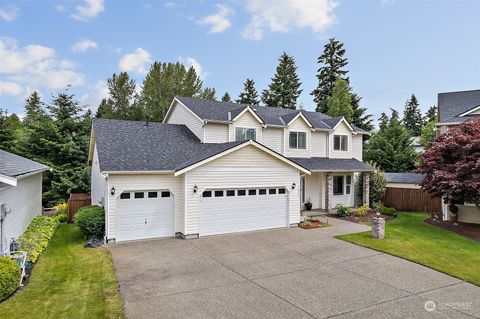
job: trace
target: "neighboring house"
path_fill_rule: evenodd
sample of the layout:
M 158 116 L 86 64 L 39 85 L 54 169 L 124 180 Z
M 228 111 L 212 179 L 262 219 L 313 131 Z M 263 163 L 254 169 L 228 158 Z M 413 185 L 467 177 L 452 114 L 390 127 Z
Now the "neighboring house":
M 414 148 L 416 153 L 419 154 L 424 152 L 424 147 L 421 143 L 420 140 L 420 136 L 413 136 L 415 137 L 411 137 L 411 144 Z
M 451 127 L 459 124 L 471 119 L 480 119 L 480 90 L 472 90 L 468 91 L 438 93 L 438 116 L 436 125 L 438 129 L 438 135 L 446 131 Z M 480 223 L 480 209 L 473 203 L 458 203 L 455 205 L 459 208 L 458 215 L 458 221 L 470 223 Z M 444 218 L 448 218 L 448 210 L 445 205 L 444 212 L 445 210 Z
M 172 102 L 163 123 L 156 123 L 95 119 L 93 123 L 89 158 L 92 168 L 92 203 L 104 206 L 106 213 L 106 236 L 108 240 L 120 241 L 172 236 L 191 238 L 201 236 L 290 226 L 299 224 L 301 208 L 310 200 L 314 208 L 328 210 L 339 204 L 351 206 L 365 202 L 368 197 L 368 188 L 359 196 L 358 176 L 365 173 L 364 183 L 368 187 L 370 166 L 362 162 L 363 135 L 369 133 L 346 122 L 343 117 L 330 117 L 321 113 L 176 97 Z
M 442 199 L 438 197 L 431 197 L 426 191 L 422 190 L 420 185 L 424 177 L 424 174 L 414 173 L 385 173 L 385 177 L 387 181 L 385 193 L 382 200 L 383 204 L 388 207 L 392 207 L 402 211 L 411 211 L 426 212 L 440 214 L 442 213 Z
M 33 218 L 42 213 L 42 172 L 49 170 L 49 167 L 26 158 L 1 150 L 0 151 L 0 254 L 8 253 L 12 239 L 17 239 L 26 229 Z

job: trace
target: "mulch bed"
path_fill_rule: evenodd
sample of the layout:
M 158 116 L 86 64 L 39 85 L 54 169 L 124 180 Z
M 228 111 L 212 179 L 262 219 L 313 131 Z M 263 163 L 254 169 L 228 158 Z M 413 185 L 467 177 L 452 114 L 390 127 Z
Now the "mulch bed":
M 374 217 L 376 217 L 376 212 L 372 211 L 370 211 L 364 216 L 360 216 L 353 212 L 348 216 L 341 217 L 336 215 L 337 214 L 328 214 L 327 216 L 335 218 L 352 222 L 357 223 L 364 223 L 371 222 Z M 380 217 L 385 219 L 385 221 L 389 221 L 394 219 L 395 217 L 387 215 L 381 214 L 380 213 Z
M 480 241 L 480 224 L 472 224 L 459 222 L 445 221 L 436 219 L 428 218 L 424 222 L 431 225 L 450 231 L 454 232 L 465 237 L 478 241 Z
M 329 225 L 326 223 L 319 220 L 311 219 L 306 223 L 303 222 L 299 224 L 299 227 L 303 229 L 312 229 L 324 227 L 328 227 Z

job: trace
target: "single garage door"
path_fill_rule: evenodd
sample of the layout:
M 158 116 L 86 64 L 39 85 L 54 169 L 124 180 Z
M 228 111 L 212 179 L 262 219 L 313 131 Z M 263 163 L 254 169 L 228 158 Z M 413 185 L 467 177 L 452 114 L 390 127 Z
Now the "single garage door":
M 168 191 L 144 191 L 126 192 L 122 193 L 117 201 L 116 228 L 116 241 L 122 241 L 174 236 L 174 200 L 172 194 Z
M 274 188 L 231 189 L 217 189 L 207 190 L 203 192 L 200 202 L 199 221 L 199 230 L 200 236 L 266 229 L 284 227 L 289 225 L 288 220 L 288 201 L 286 189 L 281 187 Z

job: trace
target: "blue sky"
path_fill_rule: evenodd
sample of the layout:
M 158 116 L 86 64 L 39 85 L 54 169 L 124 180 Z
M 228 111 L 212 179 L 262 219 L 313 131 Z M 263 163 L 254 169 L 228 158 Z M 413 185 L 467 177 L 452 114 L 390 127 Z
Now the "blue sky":
M 284 51 L 295 57 L 304 90 L 299 100 L 308 111 L 315 108 L 309 94 L 316 84 L 317 58 L 330 36 L 344 42 L 349 62 L 349 76 L 355 91 L 363 98 L 362 103 L 376 119 L 382 111 L 392 107 L 402 110 L 405 101 L 413 92 L 417 95 L 423 111 L 435 103 L 437 92 L 476 89 L 480 88 L 480 24 L 478 20 L 480 0 L 427 1 L 385 0 L 295 0 L 153 1 L 113 1 L 91 0 L 69 1 L 7 1 L 0 2 L 0 107 L 22 115 L 24 96 L 35 88 L 48 100 L 51 95 L 69 84 L 79 100 L 94 110 L 105 93 L 105 81 L 112 73 L 127 70 L 136 79 L 139 86 L 152 61 L 178 61 L 195 67 L 204 80 L 204 86 L 216 87 L 218 100 L 226 90 L 234 97 L 238 95 L 246 78 L 254 78 L 258 92 L 267 86 L 275 71 L 278 56 Z

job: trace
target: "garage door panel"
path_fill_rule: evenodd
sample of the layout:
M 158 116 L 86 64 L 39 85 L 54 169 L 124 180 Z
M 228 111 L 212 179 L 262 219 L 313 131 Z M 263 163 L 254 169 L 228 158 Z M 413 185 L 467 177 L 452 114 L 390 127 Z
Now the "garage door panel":
M 238 190 L 235 191 L 235 196 L 226 196 L 226 191 L 222 197 L 215 197 L 215 190 L 206 190 L 211 192 L 212 197 L 202 197 L 200 203 L 200 236 L 266 229 L 284 227 L 288 225 L 288 198 L 286 192 L 283 194 L 278 194 L 278 189 L 274 190 L 276 194 L 268 194 L 259 195 L 259 189 L 255 189 L 256 195 L 248 195 L 249 191 L 247 188 L 245 196 L 238 196 Z
M 116 240 L 119 241 L 143 239 L 163 237 L 169 237 L 174 235 L 174 204 L 173 197 L 162 197 L 148 198 L 148 191 L 145 191 L 145 198 L 134 198 L 133 193 L 129 198 L 125 199 L 119 198 L 117 205 L 116 228 Z

